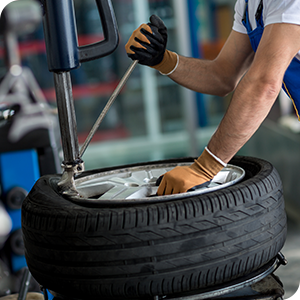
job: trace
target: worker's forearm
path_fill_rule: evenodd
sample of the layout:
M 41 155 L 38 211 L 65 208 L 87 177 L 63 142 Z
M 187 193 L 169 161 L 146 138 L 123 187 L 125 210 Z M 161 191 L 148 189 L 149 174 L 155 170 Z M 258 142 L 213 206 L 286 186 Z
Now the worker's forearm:
M 179 63 L 177 68 L 175 72 L 169 76 L 173 80 L 179 84 L 194 91 L 202 93 L 214 95 L 223 96 L 229 93 L 232 88 L 228 84 L 226 78 L 230 78 L 230 76 L 225 76 L 224 70 L 221 70 L 219 66 L 216 65 L 215 61 L 198 59 L 179 56 Z
M 227 163 L 236 153 L 250 138 L 258 128 L 268 114 L 280 91 L 285 72 L 292 60 L 298 52 L 300 48 L 300 42 L 298 38 L 300 31 L 300 27 L 290 24 L 272 24 L 265 27 L 263 36 L 250 66 L 247 72 L 239 83 L 236 89 L 228 109 L 219 127 L 211 139 L 208 145 L 208 149 L 223 161 Z
M 239 85 L 234 94 L 228 110 L 215 133 L 212 137 L 208 145 L 208 149 L 223 161 L 223 162 L 228 163 L 229 161 L 250 138 L 255 132 L 261 124 L 268 114 L 272 106 L 275 101 L 280 90 L 280 85 L 272 86 L 264 83 L 256 84 L 247 80 L 247 75 Z

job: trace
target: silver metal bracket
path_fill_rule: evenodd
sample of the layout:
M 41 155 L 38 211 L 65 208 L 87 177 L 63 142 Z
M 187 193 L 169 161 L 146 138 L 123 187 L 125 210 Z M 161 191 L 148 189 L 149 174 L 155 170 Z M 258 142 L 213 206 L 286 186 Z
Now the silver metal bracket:
M 76 188 L 75 183 L 75 176 L 79 174 L 84 171 L 84 162 L 80 160 L 77 164 L 62 164 L 62 168 L 64 169 L 61 179 L 58 183 L 58 186 L 62 194 L 68 197 L 68 196 L 72 197 L 77 196 L 75 197 L 80 197 L 80 195 Z

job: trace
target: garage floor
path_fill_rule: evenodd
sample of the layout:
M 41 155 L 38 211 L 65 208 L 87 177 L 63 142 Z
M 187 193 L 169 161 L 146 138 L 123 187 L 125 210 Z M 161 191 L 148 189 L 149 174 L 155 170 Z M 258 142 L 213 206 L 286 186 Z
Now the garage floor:
M 282 266 L 277 270 L 275 274 L 279 277 L 283 284 L 284 285 L 285 293 L 284 299 L 287 299 L 295 294 L 299 287 L 300 281 L 300 223 L 296 224 L 295 222 L 289 220 L 288 225 L 288 235 L 286 243 L 282 251 L 285 257 L 288 260 L 288 264 L 286 266 Z

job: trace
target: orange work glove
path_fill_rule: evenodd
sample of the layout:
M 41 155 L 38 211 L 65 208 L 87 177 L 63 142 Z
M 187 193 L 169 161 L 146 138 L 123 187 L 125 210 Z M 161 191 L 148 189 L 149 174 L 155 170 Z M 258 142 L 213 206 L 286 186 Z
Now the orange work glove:
M 142 24 L 139 28 L 134 31 L 129 40 L 125 46 L 126 51 L 128 56 L 133 60 L 138 60 L 140 64 L 149 66 L 159 71 L 164 75 L 170 75 L 177 67 L 179 58 L 177 54 L 166 49 L 167 41 L 168 37 L 167 33 L 167 29 L 164 24 L 162 20 L 156 15 L 152 15 L 150 18 L 150 23 L 146 24 Z
M 224 163 L 210 152 L 206 147 L 205 149 L 199 158 L 190 166 L 178 166 L 163 175 L 162 179 L 157 192 L 158 196 L 173 194 L 182 193 L 186 192 L 192 188 L 196 187 L 203 184 L 204 187 L 206 182 L 208 186 L 213 177 L 227 165 Z

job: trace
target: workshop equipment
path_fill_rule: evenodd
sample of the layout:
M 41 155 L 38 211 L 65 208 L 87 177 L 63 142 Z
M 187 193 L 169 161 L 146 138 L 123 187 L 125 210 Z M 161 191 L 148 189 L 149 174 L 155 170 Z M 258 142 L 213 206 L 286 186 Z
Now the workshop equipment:
M 41 8 L 38 2 L 24 0 L 13 2 L 5 7 L 1 15 L 0 26 L 0 33 L 3 37 L 5 52 L 5 61 L 7 68 L 7 74 L 0 80 L 0 173 L 1 201 L 5 203 L 5 208 L 11 219 L 12 225 L 9 237 L 4 247 L 5 253 L 9 260 L 11 272 L 15 273 L 26 266 L 21 228 L 21 206 L 24 199 L 38 178 L 42 175 L 53 173 L 57 173 L 61 171 L 60 163 L 61 159 L 59 155 L 60 149 L 60 140 L 57 116 L 47 103 L 31 71 L 27 68 L 22 68 L 18 47 L 18 36 L 33 31 L 41 21 Z
M 104 31 L 104 41 L 91 45 L 80 47 L 78 46 L 73 4 L 73 0 L 44 0 L 44 18 L 43 18 L 47 52 L 49 70 L 54 73 L 54 77 L 64 155 L 64 159 L 63 166 L 64 170 L 62 178 L 58 183 L 60 187 L 60 193 L 66 196 L 78 196 L 79 194 L 76 188 L 74 179 L 75 175 L 83 171 L 83 165 L 82 156 L 94 132 L 99 125 L 103 117 L 101 114 L 89 135 L 80 152 L 77 138 L 75 114 L 72 93 L 72 85 L 69 72 L 74 69 L 79 67 L 81 62 L 98 58 L 109 54 L 117 47 L 118 41 L 118 35 L 117 28 L 110 0 L 96 0 L 98 6 Z M 187 300 L 198 299 L 213 299 L 219 297 L 219 299 L 280 299 L 284 292 L 280 282 L 273 273 L 281 264 L 285 264 L 285 259 L 280 253 L 274 259 L 254 272 L 243 278 L 238 278 L 233 282 L 229 282 L 221 286 L 215 286 L 205 290 L 173 296 L 153 296 L 153 299 L 183 299 Z M 51 292 L 57 300 L 66 299 L 73 299 L 68 295 L 61 295 L 52 290 Z M 107 105 L 107 109 L 114 100 L 120 89 L 121 88 L 117 88 Z M 137 62 L 134 62 L 128 70 L 123 79 L 126 80 L 135 66 Z M 45 300 L 49 298 L 46 292 L 47 286 L 43 287 L 45 294 Z M 59 194 L 55 188 L 55 195 Z M 86 282 L 91 278 L 84 278 Z M 122 87 L 122 79 L 119 87 Z M 72 247 L 70 251 L 75 251 Z
M 84 171 L 83 163 L 79 151 L 76 120 L 72 92 L 72 85 L 70 75 L 70 71 L 79 67 L 81 63 L 103 57 L 112 53 L 117 47 L 119 42 L 119 38 L 116 20 L 114 14 L 112 4 L 110 0 L 96 0 L 96 2 L 100 16 L 105 39 L 96 43 L 79 47 L 77 33 L 74 7 L 73 0 L 44 0 L 42 2 L 44 10 L 43 21 L 49 71 L 53 72 L 55 85 L 60 126 L 64 158 L 63 165 L 64 171 L 61 182 L 58 184 L 65 195 L 78 195 L 74 183 L 74 175 Z

